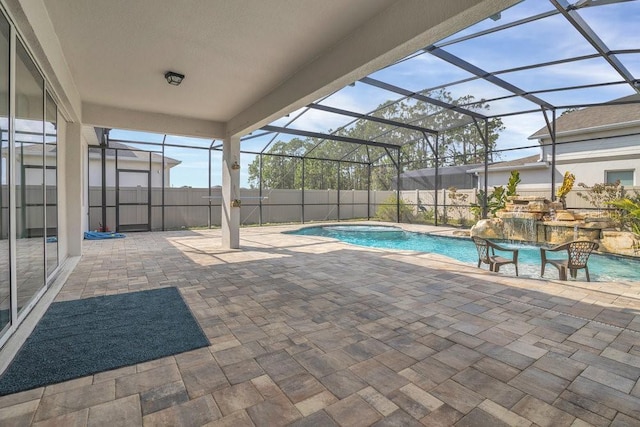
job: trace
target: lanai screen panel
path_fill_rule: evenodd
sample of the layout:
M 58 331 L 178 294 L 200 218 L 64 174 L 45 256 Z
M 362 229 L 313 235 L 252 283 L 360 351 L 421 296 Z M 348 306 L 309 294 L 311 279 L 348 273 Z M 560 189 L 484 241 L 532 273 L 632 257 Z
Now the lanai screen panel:
M 413 92 L 418 92 L 422 91 L 426 88 L 425 83 L 426 81 L 430 87 L 438 88 L 437 87 L 448 84 L 454 81 L 460 81 L 475 77 L 472 74 L 452 64 L 447 63 L 435 57 L 422 52 L 418 52 L 405 58 L 390 66 L 373 73 L 369 77 L 378 80 L 396 85 Z
M 240 145 L 241 152 L 260 153 L 269 149 L 272 143 L 280 137 L 280 135 L 274 132 L 266 132 L 261 130 L 257 130 L 251 134 L 245 136 L 241 138 Z M 217 142 L 213 144 L 214 148 L 222 150 L 222 142 L 218 143 Z
M 636 80 L 640 79 L 640 48 L 633 53 L 616 55 L 616 56 L 622 63 L 632 74 Z
M 579 14 L 598 36 L 611 50 L 616 51 L 640 48 L 639 42 L 638 25 L 640 21 L 640 2 L 636 1 L 629 1 L 627 2 L 613 3 L 602 7 L 584 8 L 579 10 Z M 615 21 L 615 25 L 611 24 Z

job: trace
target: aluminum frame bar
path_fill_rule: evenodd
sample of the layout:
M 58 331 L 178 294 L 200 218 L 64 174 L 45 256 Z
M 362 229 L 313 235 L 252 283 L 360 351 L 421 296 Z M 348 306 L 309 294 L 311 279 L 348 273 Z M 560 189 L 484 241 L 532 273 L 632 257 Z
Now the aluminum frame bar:
M 425 48 L 426 51 L 439 58 L 461 69 L 477 76 L 503 89 L 507 90 L 528 100 L 542 107 L 550 109 L 555 108 L 551 104 L 541 99 L 529 94 L 528 92 L 498 77 L 493 73 L 488 72 L 442 49 L 432 45 L 432 46 Z M 486 116 L 477 117 L 485 120 Z
M 366 114 L 358 113 L 329 106 L 315 103 L 307 105 L 308 108 L 314 109 L 355 118 L 379 123 L 406 129 L 417 131 L 423 133 L 437 134 L 437 131 L 430 129 L 403 123 L 392 120 L 377 117 Z
M 293 135 L 330 140 L 365 145 L 395 149 L 398 149 L 400 146 L 393 144 L 364 140 L 348 137 L 341 136 L 322 133 L 295 129 L 292 129 L 268 125 L 263 127 L 260 129 L 276 132 Z
M 583 19 L 573 6 L 569 4 L 566 0 L 549 0 L 567 20 L 594 48 L 636 92 L 640 94 L 640 81 L 636 80 L 631 72 L 619 61 L 617 57 L 613 55 L 607 45 Z
M 434 105 L 466 115 L 480 119 L 484 119 L 487 117 L 482 114 L 469 110 L 460 107 L 419 93 L 410 91 L 391 84 L 387 83 L 368 77 L 365 77 L 359 80 L 360 82 L 408 97 L 414 99 Z

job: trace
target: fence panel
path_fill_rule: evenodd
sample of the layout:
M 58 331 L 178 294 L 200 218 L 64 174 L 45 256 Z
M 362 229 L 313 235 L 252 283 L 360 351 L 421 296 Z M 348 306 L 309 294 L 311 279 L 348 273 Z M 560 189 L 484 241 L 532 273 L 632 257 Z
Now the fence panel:
M 340 218 L 338 218 L 338 190 L 304 190 L 304 221 L 319 221 L 344 220 L 366 218 L 368 213 L 371 219 L 382 213 L 388 214 L 381 219 L 395 222 L 395 191 L 371 191 L 368 195 L 366 190 L 340 190 Z M 212 189 L 210 198 L 208 188 L 165 188 L 164 209 L 165 229 L 196 227 L 221 226 L 221 191 L 219 187 Z M 260 220 L 260 205 L 262 201 L 262 223 L 302 222 L 303 212 L 303 195 L 301 190 L 272 189 L 262 192 L 265 198 L 261 200 L 259 190 L 242 190 L 240 196 L 241 201 L 241 224 L 258 224 Z M 438 213 L 441 223 L 459 224 L 462 220 L 468 226 L 474 219 L 469 205 L 477 202 L 475 190 L 457 190 L 458 196 L 466 196 L 466 200 L 453 200 L 448 190 L 438 190 Z M 400 197 L 409 215 L 404 215 L 403 220 L 419 223 L 433 222 L 435 207 L 435 192 L 431 190 L 406 190 L 400 192 Z M 89 192 L 90 229 L 99 229 L 101 225 L 101 187 L 90 187 Z M 162 191 L 155 188 L 152 193 L 152 230 L 162 229 Z M 121 188 L 120 202 L 141 203 L 147 200 L 138 187 Z M 574 189 L 566 197 L 568 209 L 597 209 L 576 194 L 585 189 Z M 115 188 L 108 187 L 107 224 L 115 224 Z M 143 220 L 136 209 L 123 209 L 120 213 L 121 223 L 125 224 Z M 520 196 L 550 198 L 549 190 L 543 188 L 518 191 Z M 640 186 L 626 188 L 627 194 L 640 194 Z M 366 205 L 370 199 L 369 213 Z

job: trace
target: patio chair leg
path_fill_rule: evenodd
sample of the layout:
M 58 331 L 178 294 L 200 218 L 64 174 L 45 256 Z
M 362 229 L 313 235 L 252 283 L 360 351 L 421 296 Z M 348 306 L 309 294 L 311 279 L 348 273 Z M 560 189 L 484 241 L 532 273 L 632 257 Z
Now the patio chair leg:
M 588 268 L 585 264 L 585 270 L 587 281 L 590 282 L 590 278 Z
M 541 267 L 541 271 L 540 276 L 542 277 L 544 276 L 545 268 L 545 263 L 543 263 Z
M 559 270 L 559 279 L 565 281 L 567 280 L 567 273 L 566 268 L 562 267 Z
M 518 276 L 518 268 L 517 264 L 514 264 L 515 268 L 516 276 Z

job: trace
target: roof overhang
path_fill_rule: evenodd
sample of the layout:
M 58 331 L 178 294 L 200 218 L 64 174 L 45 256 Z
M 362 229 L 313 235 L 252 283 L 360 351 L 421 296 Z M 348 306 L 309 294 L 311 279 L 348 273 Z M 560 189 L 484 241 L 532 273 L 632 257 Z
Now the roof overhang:
M 495 166 L 489 166 L 488 171 L 489 173 L 494 172 L 503 172 L 516 170 L 520 171 L 521 170 L 548 169 L 550 165 L 548 161 L 540 161 L 538 162 L 521 164 L 521 165 Z M 468 170 L 467 173 L 484 174 L 484 167 L 480 168 L 476 168 Z
M 632 121 L 624 122 L 591 127 L 559 132 L 556 133 L 556 138 L 561 137 L 568 137 L 572 136 L 590 134 L 635 127 L 640 127 L 640 120 L 634 120 Z M 529 140 L 542 140 L 550 138 L 550 134 L 542 134 L 534 136 L 534 135 L 528 137 Z
M 442 0 L 427 2 L 419 0 L 328 0 L 320 2 L 263 1 L 191 0 L 188 4 L 162 0 L 112 1 L 86 0 L 80 3 L 61 0 L 3 0 L 9 13 L 49 81 L 51 90 L 67 120 L 82 123 L 199 137 L 218 138 L 244 135 L 449 35 L 514 4 L 518 0 Z M 163 73 L 172 70 L 187 75 L 179 87 L 167 85 Z

